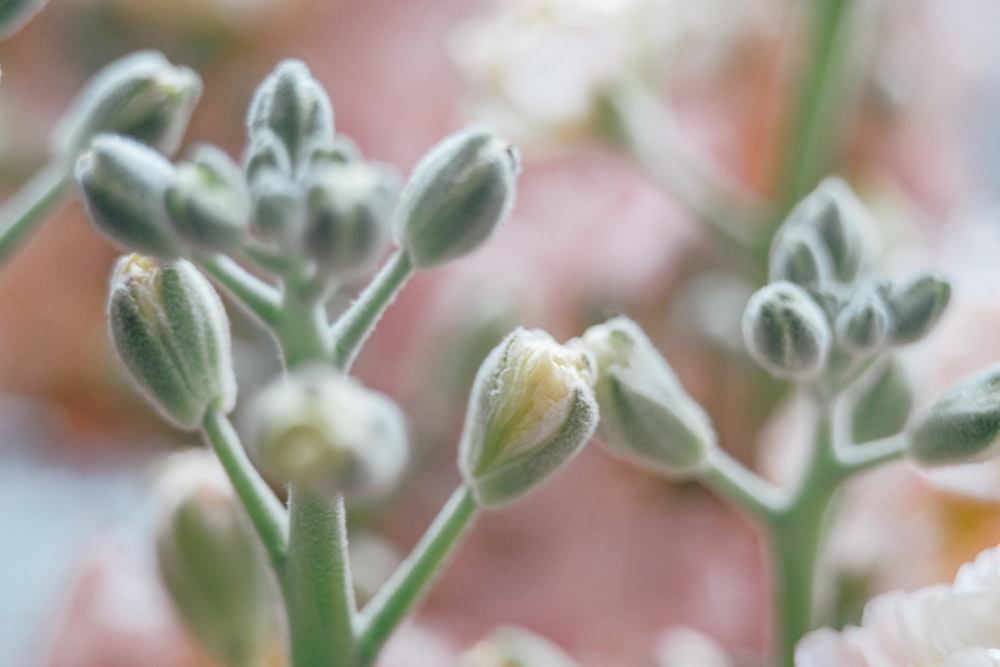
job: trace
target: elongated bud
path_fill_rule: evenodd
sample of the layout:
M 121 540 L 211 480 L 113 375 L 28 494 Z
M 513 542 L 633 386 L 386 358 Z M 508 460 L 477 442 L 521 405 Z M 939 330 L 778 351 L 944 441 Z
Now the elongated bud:
M 301 370 L 268 386 L 254 399 L 246 425 L 248 451 L 263 473 L 272 480 L 302 485 L 317 492 L 355 496 L 367 495 L 385 490 L 397 480 L 405 465 L 408 449 L 404 417 L 394 402 L 386 396 L 365 388 L 351 378 L 328 366 L 312 366 Z
M 5 0 L 0 3 L 0 39 L 5 39 L 18 31 L 43 8 L 48 0 Z
M 856 354 L 867 354 L 878 350 L 888 343 L 893 327 L 893 318 L 890 307 L 885 298 L 886 286 L 877 284 L 858 289 L 852 294 L 850 299 L 837 315 L 834 325 L 834 329 L 837 340 L 843 348 Z
M 480 368 L 474 381 L 460 445 L 459 466 L 466 483 L 471 487 L 480 505 L 492 508 L 511 503 L 530 491 L 572 458 L 590 438 L 597 424 L 598 409 L 593 390 L 593 362 L 588 353 L 559 345 L 544 331 L 528 331 L 519 328 L 507 336 L 488 356 Z
M 611 452 L 631 462 L 662 475 L 676 478 L 694 475 L 705 465 L 707 452 L 717 444 L 715 434 L 707 416 L 701 408 L 684 390 L 671 368 L 638 326 L 628 318 L 620 317 L 587 329 L 579 344 L 594 356 L 599 373 L 595 390 L 601 414 L 598 430 L 601 439 Z
M 753 295 L 747 305 L 743 319 L 744 339 L 750 356 L 774 376 L 799 381 L 809 379 L 819 374 L 824 367 L 831 344 L 831 331 L 825 314 L 804 289 L 792 283 L 782 281 L 767 285 Z
M 202 88 L 201 80 L 193 70 L 172 65 L 161 53 L 144 51 L 127 56 L 109 65 L 97 73 L 65 114 L 54 134 L 56 152 L 68 159 L 72 159 L 87 146 L 92 138 L 101 133 L 112 133 L 130 136 L 166 154 L 172 154 L 178 147 Z
M 172 164 L 158 152 L 132 139 L 114 135 L 102 135 L 95 138 L 89 150 L 79 157 L 75 170 L 75 177 L 82 191 L 85 208 L 95 228 L 123 250 L 133 251 L 163 259 L 171 259 L 184 255 L 185 248 L 172 226 L 164 201 L 167 190 L 175 183 L 176 171 Z
M 577 665 L 564 651 L 548 640 L 532 632 L 516 626 L 503 626 L 491 632 L 489 636 L 478 643 L 460 657 L 458 667 L 502 667 L 527 666 L 534 667 L 576 667 Z
M 335 164 L 317 168 L 306 189 L 306 210 L 302 252 L 315 260 L 320 270 L 329 275 L 343 279 L 355 278 L 370 271 L 384 252 L 389 242 L 389 221 L 395 201 L 397 189 L 396 179 L 391 171 L 363 162 L 355 162 L 347 164 Z
M 275 597 L 258 540 L 217 461 L 205 450 L 192 450 L 172 455 L 159 472 L 156 487 L 162 515 L 159 523 L 156 550 L 161 578 L 182 618 L 207 652 L 229 665 L 251 664 L 251 658 L 263 651 L 276 633 Z
M 950 284 L 938 277 L 922 273 L 903 286 L 892 291 L 889 296 L 889 301 L 893 314 L 893 341 L 896 345 L 914 342 L 926 336 L 938 321 L 950 299 Z
M 409 253 L 414 265 L 420 268 L 428 268 L 465 255 L 480 246 L 506 218 L 514 202 L 516 177 L 520 167 L 517 152 L 487 129 L 472 127 L 448 137 L 429 151 L 416 166 L 401 194 L 394 225 L 394 233 L 398 245 Z
M 952 388 L 916 417 L 907 428 L 909 436 L 908 451 L 911 456 L 928 465 L 942 465 L 985 460 L 1000 453 L 1000 366 L 995 366 L 987 370 L 964 380 Z
M 258 87 L 249 107 L 247 119 L 248 129 L 252 144 L 260 132 L 269 130 L 281 139 L 293 165 L 302 165 L 312 146 L 329 144 L 334 139 L 334 119 L 332 106 L 325 90 L 312 76 L 307 66 L 301 61 L 290 59 L 282 62 L 275 69 Z
M 830 255 L 821 242 L 818 235 L 812 230 L 796 226 L 779 233 L 772 246 L 769 261 L 769 282 L 788 281 L 806 287 L 816 287 L 830 280 L 833 274 L 833 268 Z
M 289 179 L 293 176 L 293 171 L 290 157 L 287 149 L 280 137 L 268 127 L 262 127 L 253 134 L 248 148 L 244 157 L 244 167 L 246 175 L 246 180 L 253 188 L 261 174 L 268 174 L 272 172 L 277 172 L 282 176 Z
M 904 427 L 912 409 L 913 399 L 912 383 L 904 369 L 897 360 L 891 360 L 877 375 L 869 385 L 863 388 L 854 401 L 852 419 L 852 435 L 854 442 L 862 443 L 890 436 L 900 432 Z
M 250 201 L 242 170 L 221 150 L 211 145 L 200 145 L 193 150 L 190 159 L 177 167 L 175 181 L 165 192 L 165 202 L 174 230 L 190 246 L 206 251 L 226 252 L 232 249 L 245 235 L 249 225 Z
M 221 300 L 208 281 L 190 262 L 183 260 L 161 264 L 150 258 L 134 254 L 119 258 L 112 274 L 108 304 L 109 329 L 115 350 L 126 369 L 141 391 L 169 422 L 185 431 L 199 428 L 208 408 L 214 407 L 226 412 L 232 409 L 236 396 L 236 386 L 232 363 L 229 323 Z

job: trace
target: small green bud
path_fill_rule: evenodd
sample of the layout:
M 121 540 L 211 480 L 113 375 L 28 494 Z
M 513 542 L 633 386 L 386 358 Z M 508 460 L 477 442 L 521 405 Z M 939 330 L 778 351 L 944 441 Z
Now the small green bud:
M 577 667 L 577 663 L 572 660 L 564 651 L 548 640 L 532 632 L 516 626 L 504 626 L 495 630 L 485 639 L 478 643 L 460 656 L 458 667 Z
M 950 389 L 914 419 L 907 429 L 909 436 L 908 451 L 916 460 L 929 465 L 944 465 L 985 460 L 994 457 L 1000 450 L 1000 366 L 996 366 L 962 381 Z
M 182 619 L 208 652 L 229 665 L 249 664 L 276 636 L 275 596 L 258 539 L 219 464 L 208 451 L 199 449 L 172 455 L 158 474 L 156 484 L 161 512 L 156 543 L 156 552 L 161 578 Z
M 330 367 L 312 365 L 270 384 L 254 400 L 248 412 L 246 443 L 252 457 L 265 476 L 275 481 L 290 482 L 323 493 L 357 496 L 379 492 L 394 484 L 403 470 L 407 457 L 407 442 L 405 418 L 394 402 L 386 396 L 370 390 Z
M 166 192 L 175 183 L 176 171 L 173 165 L 157 151 L 135 140 L 115 135 L 100 135 L 94 139 L 89 150 L 80 156 L 75 167 L 75 177 L 82 191 L 85 208 L 95 228 L 121 248 L 164 259 L 170 259 L 184 255 L 184 246 L 174 231 L 164 204 Z
M 769 261 L 769 282 L 787 281 L 809 288 L 815 288 L 827 282 L 834 273 L 829 254 L 822 245 L 817 235 L 812 230 L 804 229 L 799 226 L 779 233 L 771 249 Z
M 768 285 L 757 291 L 749 300 L 743 318 L 744 339 L 750 356 L 775 377 L 800 381 L 814 377 L 824 369 L 831 344 L 831 331 L 825 314 L 804 289 L 790 282 L 780 281 Z
M 913 395 L 911 382 L 903 366 L 894 359 L 880 370 L 871 382 L 860 391 L 853 403 L 852 426 L 852 437 L 855 442 L 862 443 L 890 436 L 900 432 L 904 427 L 912 409 Z
M 322 272 L 343 279 L 355 278 L 370 271 L 384 252 L 389 242 L 389 219 L 393 209 L 397 189 L 394 174 L 388 170 L 363 162 L 353 162 L 348 164 L 336 164 L 316 169 L 306 187 L 306 202 L 305 225 L 302 241 L 304 253 L 313 258 Z
M 834 329 L 837 340 L 845 350 L 857 354 L 867 354 L 881 349 L 888 341 L 892 331 L 893 319 L 890 307 L 885 298 L 886 289 L 884 285 L 877 284 L 864 287 L 855 291 L 836 317 Z
M 230 250 L 244 238 L 248 227 L 250 214 L 250 201 L 242 170 L 221 150 L 211 145 L 199 145 L 193 150 L 189 160 L 177 166 L 175 182 L 165 193 L 166 207 L 177 235 L 193 247 L 210 252 L 225 252 Z
M 112 133 L 130 136 L 168 155 L 177 149 L 202 89 L 201 79 L 189 68 L 173 66 L 160 52 L 143 51 L 125 57 L 107 66 L 95 75 L 64 116 L 53 135 L 57 152 L 70 160 L 86 148 L 92 138 L 101 133 Z
M 304 214 L 300 191 L 297 185 L 284 174 L 277 171 L 270 170 L 260 172 L 251 188 L 251 194 L 253 210 L 253 227 L 265 239 L 274 241 L 287 250 L 298 250 L 297 245 L 304 222 Z
M 334 136 L 334 118 L 332 106 L 325 90 L 312 76 L 307 66 L 301 61 L 290 59 L 282 61 L 271 74 L 257 88 L 248 110 L 247 125 L 252 144 L 259 133 L 265 130 L 273 131 L 281 140 L 293 165 L 300 166 L 304 163 L 312 147 L 332 143 Z
M 261 174 L 269 174 L 276 171 L 282 176 L 291 179 L 293 171 L 289 154 L 284 144 L 277 134 L 269 128 L 263 126 L 251 138 L 250 144 L 244 157 L 244 168 L 246 175 L 246 181 L 253 187 Z
M 48 0 L 3 0 L 0 4 L 0 39 L 6 39 L 18 31 L 43 8 Z
M 921 274 L 900 288 L 892 290 L 888 297 L 893 316 L 893 342 L 898 345 L 914 342 L 927 335 L 940 318 L 950 299 L 950 287 L 949 283 L 933 275 Z
M 112 342 L 120 359 L 140 390 L 171 424 L 186 431 L 198 429 L 208 409 L 214 407 L 227 412 L 233 408 L 236 396 L 235 376 L 233 371 L 229 323 L 221 300 L 207 279 L 189 262 L 183 259 L 161 265 L 151 258 L 133 254 L 119 259 L 112 273 L 107 311 Z
M 601 414 L 598 430 L 601 439 L 611 452 L 633 463 L 665 476 L 676 478 L 693 476 L 705 465 L 707 452 L 716 445 L 715 433 L 707 416 L 701 408 L 684 390 L 671 368 L 638 326 L 628 318 L 620 317 L 587 329 L 579 344 L 594 356 L 599 373 L 595 390 Z
M 515 194 L 515 180 L 520 167 L 517 151 L 501 141 L 491 131 L 478 127 L 471 127 L 448 137 L 430 150 L 416 166 L 401 194 L 394 224 L 394 233 L 397 244 L 408 252 L 415 267 L 428 268 L 465 255 L 480 246 L 505 219 L 513 205 Z
M 481 366 L 474 381 L 460 444 L 459 468 L 481 506 L 493 508 L 511 503 L 533 489 L 570 460 L 590 438 L 597 424 L 598 410 L 592 386 L 593 361 L 588 353 L 559 345 L 545 332 L 518 328 L 493 349 Z

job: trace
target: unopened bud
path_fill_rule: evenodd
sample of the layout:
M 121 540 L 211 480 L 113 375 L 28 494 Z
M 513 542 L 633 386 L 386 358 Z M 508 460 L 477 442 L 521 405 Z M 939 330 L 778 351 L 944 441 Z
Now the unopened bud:
M 450 136 L 431 149 L 416 166 L 401 194 L 393 228 L 397 244 L 408 252 L 414 265 L 420 268 L 428 268 L 465 255 L 480 246 L 506 218 L 514 202 L 516 177 L 520 167 L 517 152 L 485 128 L 472 127 Z
M 396 404 L 387 397 L 364 387 L 351 378 L 325 365 L 305 368 L 277 381 L 264 389 L 253 401 L 246 423 L 248 451 L 265 476 L 275 481 L 289 482 L 323 493 L 359 496 L 383 491 L 397 481 L 407 459 L 407 441 L 405 419 Z
M 312 146 L 331 143 L 334 137 L 334 119 L 332 106 L 325 90 L 313 77 L 307 66 L 301 61 L 290 59 L 282 61 L 271 74 L 257 88 L 248 111 L 247 124 L 252 143 L 258 133 L 266 129 L 271 131 L 282 140 L 292 164 L 298 166 L 303 164 Z
M 0 39 L 4 39 L 14 34 L 19 30 L 45 6 L 47 0 L 6 0 L 0 4 Z
M 236 386 L 232 363 L 229 323 L 221 300 L 209 282 L 190 262 L 183 260 L 161 264 L 150 258 L 134 254 L 119 258 L 111 278 L 108 305 L 108 323 L 113 344 L 120 359 L 140 390 L 168 421 L 181 429 L 194 430 L 199 427 L 208 409 L 214 407 L 228 413 L 235 403 Z
M 788 281 L 806 287 L 817 287 L 828 281 L 834 273 L 829 254 L 822 245 L 817 234 L 812 230 L 798 226 L 781 232 L 777 235 L 771 249 L 769 260 L 769 282 Z
M 800 381 L 815 377 L 824 369 L 831 344 L 831 331 L 824 312 L 804 289 L 792 283 L 783 281 L 769 284 L 756 292 L 748 302 L 743 319 L 744 339 L 750 356 L 775 377 Z
M 267 127 L 262 127 L 255 132 L 251 139 L 244 158 L 246 180 L 252 187 L 257 182 L 260 175 L 276 171 L 282 176 L 290 179 L 293 174 L 291 159 L 283 142 L 274 131 Z
M 300 191 L 297 185 L 285 175 L 276 171 L 266 171 L 259 174 L 251 189 L 251 196 L 253 208 L 253 224 L 256 231 L 265 239 L 275 241 L 287 250 L 296 249 L 296 242 L 300 237 L 304 221 L 304 214 Z
M 170 154 L 177 149 L 202 89 L 201 80 L 195 72 L 187 68 L 172 65 L 161 53 L 145 51 L 127 56 L 109 65 L 97 73 L 66 113 L 55 132 L 54 141 L 58 153 L 70 160 L 89 145 L 91 138 L 101 133 L 112 133 L 130 136 L 166 154 Z
M 900 288 L 892 290 L 889 296 L 889 303 L 892 309 L 894 326 L 892 336 L 894 344 L 904 344 L 914 342 L 926 336 L 938 321 L 950 299 L 950 284 L 934 275 L 924 274 L 918 276 Z
M 598 409 L 592 386 L 593 362 L 588 353 L 560 345 L 544 332 L 519 329 L 510 334 L 486 357 L 474 381 L 460 445 L 459 468 L 481 506 L 493 508 L 513 502 L 537 486 L 571 459 L 589 439 L 598 423 Z
M 222 150 L 210 145 L 199 145 L 193 151 L 189 161 L 178 165 L 174 184 L 166 192 L 165 201 L 173 226 L 179 236 L 193 247 L 206 251 L 226 252 L 232 249 L 244 236 L 248 227 L 250 214 L 250 201 L 242 171 Z
M 192 450 L 170 456 L 157 477 L 156 486 L 162 516 L 158 530 L 156 550 L 161 578 L 183 620 L 207 652 L 230 665 L 248 664 L 273 641 L 276 633 L 275 597 L 259 542 L 217 461 L 206 450 Z
M 601 414 L 598 431 L 602 441 L 612 453 L 652 471 L 674 478 L 690 476 L 697 473 L 705 464 L 707 452 L 717 444 L 715 434 L 707 416 L 698 404 L 686 393 L 671 368 L 638 326 L 628 318 L 620 317 L 587 329 L 579 344 L 594 356 L 599 373 L 595 390 Z
M 871 383 L 863 388 L 853 402 L 852 427 L 853 442 L 862 443 L 890 436 L 900 432 L 904 427 L 912 409 L 913 399 L 912 384 L 905 370 L 897 360 L 893 360 L 881 369 Z
M 157 151 L 132 139 L 114 135 L 100 135 L 93 141 L 89 150 L 79 157 L 75 170 L 75 177 L 81 188 L 86 211 L 96 229 L 124 250 L 133 251 L 163 259 L 171 259 L 184 254 L 184 246 L 174 231 L 165 206 L 165 194 L 175 181 L 176 171 L 173 165 Z
M 991 458 L 1000 452 L 1000 367 L 996 366 L 958 383 L 916 417 L 906 430 L 909 435 L 908 451 L 910 455 L 925 464 L 940 465 L 979 461 Z
M 486 638 L 460 656 L 459 667 L 577 667 L 577 663 L 572 660 L 564 651 L 548 640 L 534 633 L 519 627 L 505 626 L 495 630 Z
M 884 295 L 885 287 L 877 284 L 857 289 L 837 316 L 834 325 L 834 329 L 837 340 L 845 350 L 857 354 L 866 354 L 879 350 L 888 342 L 893 326 L 892 314 Z

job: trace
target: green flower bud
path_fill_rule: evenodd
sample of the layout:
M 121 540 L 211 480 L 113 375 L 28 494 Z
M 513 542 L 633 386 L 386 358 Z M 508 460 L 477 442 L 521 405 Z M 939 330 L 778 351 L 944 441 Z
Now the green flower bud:
M 170 456 L 156 481 L 162 515 L 159 522 L 156 551 L 161 578 L 181 617 L 207 652 L 230 665 L 251 664 L 251 659 L 265 650 L 276 634 L 276 600 L 259 542 L 217 461 L 205 450 L 191 450 Z
M 893 342 L 898 345 L 914 342 L 927 335 L 940 318 L 950 299 L 950 284 L 934 275 L 921 274 L 902 287 L 891 291 L 888 297 L 893 316 Z
M 232 409 L 236 396 L 235 376 L 233 372 L 229 323 L 221 300 L 206 278 L 189 262 L 184 259 L 162 265 L 147 257 L 134 254 L 120 258 L 112 273 L 108 303 L 109 328 L 114 348 L 129 374 L 144 395 L 170 423 L 184 430 L 198 429 L 208 409 L 214 407 L 226 412 Z
M 233 249 L 244 237 L 247 231 L 250 214 L 250 201 L 242 170 L 221 150 L 211 145 L 200 145 L 193 150 L 189 161 L 178 165 L 174 184 L 165 193 L 166 207 L 177 235 L 193 247 L 210 252 L 225 252 Z
M 598 410 L 592 386 L 593 361 L 588 353 L 560 345 L 543 331 L 528 331 L 518 328 L 504 339 L 488 356 L 480 368 L 474 382 L 460 444 L 459 465 L 462 475 L 482 507 L 494 508 L 511 503 L 533 489 L 570 460 L 590 438 L 597 424 Z
M 837 316 L 834 325 L 834 329 L 837 340 L 845 350 L 857 354 L 867 354 L 881 349 L 888 341 L 892 331 L 893 319 L 890 307 L 885 298 L 886 286 L 876 284 L 856 290 Z
M 184 246 L 174 231 L 164 203 L 166 192 L 175 183 L 176 171 L 172 164 L 158 152 L 132 139 L 115 135 L 100 135 L 94 139 L 89 150 L 78 158 L 75 170 L 75 177 L 81 189 L 86 211 L 96 229 L 124 250 L 135 251 L 163 259 L 171 259 L 184 254 Z
M 757 291 L 748 302 L 743 319 L 744 339 L 750 356 L 775 377 L 800 381 L 815 377 L 824 369 L 831 344 L 831 331 L 824 312 L 803 288 L 789 282 L 780 281 L 768 285 Z
M 343 279 L 355 278 L 371 271 L 389 243 L 389 221 L 397 193 L 396 180 L 392 172 L 364 162 L 324 166 L 315 172 L 306 187 L 305 227 L 302 239 L 302 251 L 313 258 L 322 272 Z
M 460 656 L 459 667 L 576 667 L 577 665 L 564 651 L 548 640 L 534 633 L 519 627 L 505 626 L 495 630 L 485 639 Z
M 995 366 L 957 384 L 916 417 L 906 430 L 909 435 L 908 453 L 923 463 L 931 465 L 944 465 L 985 460 L 994 457 L 1000 450 L 1000 366 Z
M 897 360 L 893 360 L 882 368 L 868 385 L 863 388 L 854 400 L 852 419 L 852 437 L 855 442 L 862 443 L 890 436 L 900 432 L 904 427 L 912 409 L 913 395 L 911 382 L 905 370 Z
M 300 191 L 297 185 L 285 175 L 276 171 L 260 171 L 251 189 L 251 194 L 253 209 L 253 227 L 265 239 L 275 241 L 285 249 L 299 251 L 297 240 L 301 237 L 301 231 L 304 224 L 304 214 Z
M 127 135 L 168 155 L 177 149 L 194 107 L 201 93 L 202 85 L 198 74 L 187 68 L 174 66 L 160 53 L 145 50 L 120 59 L 98 72 L 65 114 L 53 136 L 57 153 L 70 159 L 86 148 L 92 138 L 101 133 L 111 133 Z
M 587 330 L 579 343 L 596 359 L 598 374 L 595 390 L 601 414 L 598 431 L 602 441 L 612 453 L 654 472 L 670 477 L 687 477 L 697 473 L 705 464 L 707 452 L 716 445 L 715 433 L 707 416 L 701 408 L 684 390 L 671 368 L 638 326 L 627 318 L 619 317 Z
M 804 229 L 800 226 L 780 232 L 771 248 L 769 262 L 769 282 L 786 281 L 806 287 L 815 288 L 827 282 L 833 274 L 830 255 L 822 245 L 817 235 L 812 230 Z
M 18 31 L 43 8 L 48 0 L 4 0 L 0 5 L 0 39 L 6 39 Z
M 273 131 L 282 141 L 293 165 L 302 165 L 313 146 L 327 144 L 334 140 L 334 119 L 332 106 L 325 90 L 312 76 L 307 66 L 301 61 L 289 59 L 282 62 L 257 88 L 248 110 L 247 125 L 252 144 L 260 132 L 267 130 Z
M 379 492 L 394 484 L 403 470 L 407 457 L 407 442 L 405 418 L 394 402 L 386 396 L 365 388 L 351 378 L 327 366 L 311 366 L 270 384 L 255 398 L 249 410 L 246 424 L 247 446 L 253 459 L 266 477 L 275 481 L 290 482 L 323 493 L 357 496 Z
M 515 179 L 520 167 L 517 152 L 486 129 L 473 127 L 450 136 L 431 149 L 419 162 L 401 193 L 394 224 L 394 233 L 397 244 L 408 252 L 415 267 L 428 268 L 465 255 L 480 246 L 505 219 L 513 205 L 515 193 Z
M 252 187 L 256 184 L 260 175 L 277 171 L 282 177 L 291 178 L 292 170 L 291 159 L 283 142 L 274 132 L 266 127 L 262 127 L 254 134 L 244 157 L 246 180 Z

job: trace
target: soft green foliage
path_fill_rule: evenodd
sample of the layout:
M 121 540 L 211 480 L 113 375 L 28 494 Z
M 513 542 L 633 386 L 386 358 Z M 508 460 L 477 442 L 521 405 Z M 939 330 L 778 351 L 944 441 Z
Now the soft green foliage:
M 913 399 L 912 382 L 899 361 L 894 359 L 880 367 L 875 375 L 853 398 L 853 407 L 851 433 L 854 442 L 862 443 L 894 435 L 900 432 L 904 427 L 912 409 Z

